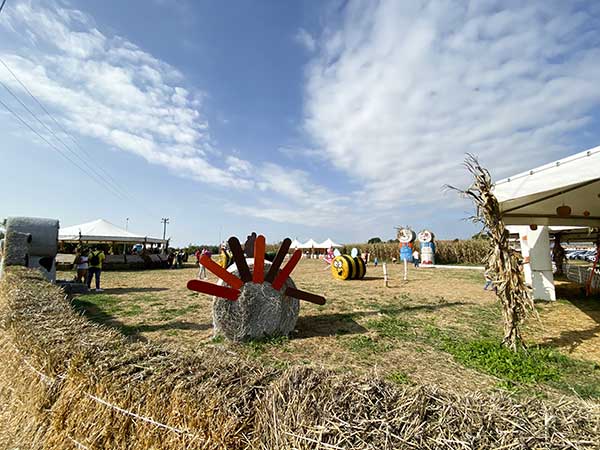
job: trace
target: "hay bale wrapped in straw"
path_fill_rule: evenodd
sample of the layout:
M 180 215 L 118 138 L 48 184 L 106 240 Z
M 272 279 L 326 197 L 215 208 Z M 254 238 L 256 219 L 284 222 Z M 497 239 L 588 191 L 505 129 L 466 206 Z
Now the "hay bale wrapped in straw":
M 193 353 L 177 352 L 145 343 L 131 343 L 116 331 L 93 323 L 75 312 L 58 287 L 48 284 L 38 272 L 18 267 L 8 267 L 6 277 L 0 284 L 0 349 L 4 357 L 0 371 L 0 448 L 13 448 L 70 450 L 74 448 L 139 450 L 151 448 L 164 450 L 310 448 L 380 449 L 419 448 L 440 449 L 493 448 L 596 449 L 600 438 L 598 403 L 563 399 L 550 401 L 533 398 L 516 400 L 505 394 L 458 395 L 431 388 L 409 387 L 403 389 L 371 376 L 367 379 L 304 367 L 293 367 L 285 371 L 242 358 L 218 346 L 206 346 Z
M 216 297 L 213 298 L 213 322 L 215 335 L 223 335 L 234 342 L 240 342 L 274 336 L 288 336 L 294 329 L 298 318 L 300 306 L 298 299 L 287 296 L 282 293 L 289 287 L 296 288 L 293 281 L 289 276 L 282 289 L 278 291 L 273 288 L 270 283 L 264 283 L 258 284 L 250 282 L 245 284 L 240 290 L 240 295 L 237 301 Z M 239 272 L 234 264 L 227 270 L 239 277 Z M 249 267 L 253 269 L 253 259 L 247 259 Z M 265 271 L 271 266 L 271 262 L 265 261 Z M 221 279 L 218 285 L 227 285 Z
M 13 231 L 8 231 L 4 240 L 3 258 L 2 262 L 3 266 L 28 266 L 30 250 L 30 246 L 32 241 L 32 236 L 28 233 Z

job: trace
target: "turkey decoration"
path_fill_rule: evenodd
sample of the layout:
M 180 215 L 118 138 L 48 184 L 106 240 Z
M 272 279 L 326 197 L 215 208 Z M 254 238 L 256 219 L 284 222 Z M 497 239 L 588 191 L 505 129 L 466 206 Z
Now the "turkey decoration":
M 196 279 L 190 280 L 187 284 L 188 289 L 226 299 L 236 301 L 247 283 L 263 284 L 268 283 L 277 291 L 281 291 L 290 275 L 300 260 L 302 253 L 299 249 L 294 252 L 285 266 L 280 270 L 283 261 L 289 250 L 292 241 L 288 237 L 283 241 L 267 273 L 265 275 L 265 251 L 266 241 L 264 236 L 260 235 L 255 238 L 253 252 L 254 256 L 253 267 L 253 272 L 251 272 L 242 247 L 237 237 L 232 237 L 228 239 L 229 248 L 240 277 L 235 275 L 215 262 L 208 255 L 203 255 L 200 259 L 200 263 L 229 286 L 218 285 Z M 326 304 L 326 299 L 321 296 L 287 286 L 281 294 L 287 296 L 321 305 Z

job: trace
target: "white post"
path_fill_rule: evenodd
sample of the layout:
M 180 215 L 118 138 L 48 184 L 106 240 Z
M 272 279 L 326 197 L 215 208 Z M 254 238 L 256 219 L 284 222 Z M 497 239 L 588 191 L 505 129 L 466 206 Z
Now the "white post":
M 556 296 L 553 277 L 549 235 L 547 226 L 538 226 L 537 230 L 531 230 L 530 227 L 520 227 L 519 232 L 522 254 L 525 260 L 530 262 L 524 264 L 524 269 L 526 282 L 532 286 L 534 299 L 547 300 L 556 300 Z
M 384 287 L 388 287 L 388 276 L 386 263 L 384 261 L 383 265 L 384 283 Z
M 551 300 L 556 300 L 555 288 L 554 285 L 548 228 L 547 226 L 539 226 L 537 230 L 530 230 L 528 233 L 528 241 L 533 293 L 534 299 Z
M 404 265 L 404 281 L 408 280 L 407 279 L 407 259 L 405 258 L 403 259 Z

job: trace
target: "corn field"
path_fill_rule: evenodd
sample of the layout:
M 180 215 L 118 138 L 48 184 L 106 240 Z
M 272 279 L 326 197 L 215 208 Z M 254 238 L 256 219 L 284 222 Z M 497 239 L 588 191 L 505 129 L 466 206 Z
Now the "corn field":
M 435 241 L 436 246 L 435 259 L 436 264 L 457 264 L 480 265 L 484 265 L 489 251 L 489 241 L 482 239 L 471 239 L 467 240 L 445 240 Z M 341 249 L 342 253 L 349 254 L 354 246 L 362 252 L 367 251 L 371 254 L 371 261 L 375 256 L 381 261 L 391 261 L 394 256 L 398 260 L 399 247 L 399 243 L 378 243 L 374 244 L 360 243 L 348 244 Z M 419 244 L 416 240 L 415 245 L 418 250 Z

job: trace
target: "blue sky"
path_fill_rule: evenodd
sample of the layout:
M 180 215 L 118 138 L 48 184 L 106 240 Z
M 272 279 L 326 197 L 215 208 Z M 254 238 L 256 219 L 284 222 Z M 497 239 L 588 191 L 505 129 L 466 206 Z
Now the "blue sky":
M 472 213 L 470 204 L 441 189 L 444 184 L 466 185 L 470 180 L 461 165 L 465 152 L 477 154 L 497 179 L 599 144 L 600 138 L 600 6 L 597 2 L 375 1 L 110 1 L 9 0 L 0 16 L 0 57 L 52 115 L 48 117 L 0 62 L 0 81 L 24 102 L 46 126 L 42 125 L 0 84 L 0 100 L 22 117 L 47 140 L 92 175 L 77 168 L 0 106 L 0 216 L 27 215 L 59 218 L 64 227 L 101 217 L 123 226 L 127 217 L 132 232 L 161 235 L 160 217 L 170 217 L 169 234 L 176 244 L 214 242 L 233 234 L 243 237 L 252 230 L 265 234 L 271 242 L 287 237 L 362 241 L 374 236 L 392 238 L 396 224 L 430 228 L 441 238 L 467 237 L 478 230 L 462 219 Z

